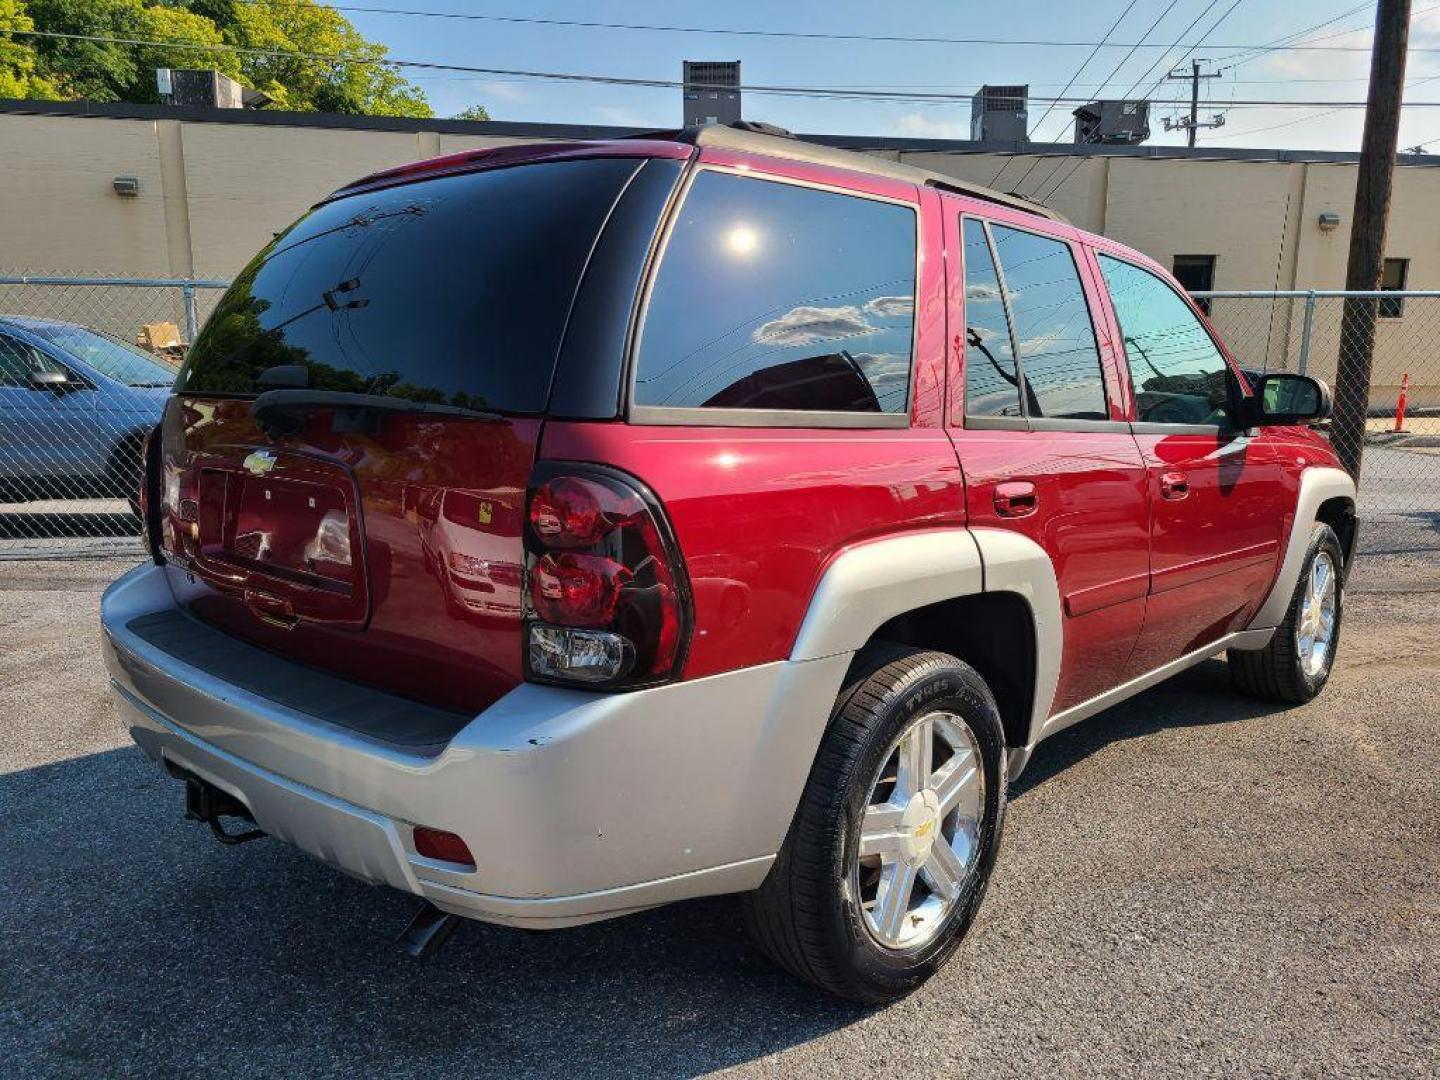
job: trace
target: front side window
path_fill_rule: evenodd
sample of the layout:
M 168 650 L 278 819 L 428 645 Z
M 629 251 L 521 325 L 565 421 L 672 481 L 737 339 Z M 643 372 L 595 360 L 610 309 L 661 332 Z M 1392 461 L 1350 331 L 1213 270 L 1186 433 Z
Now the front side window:
M 992 224 L 991 231 L 1008 299 L 1026 395 L 1027 414 L 1032 418 L 1108 420 L 1102 367 L 1088 305 L 1070 245 L 1053 238 Z
M 13 387 L 31 387 L 31 375 L 39 372 L 57 372 L 68 374 L 64 368 L 32 345 L 7 335 L 0 335 L 0 386 Z
M 916 287 L 916 215 L 911 207 L 773 181 L 706 170 L 699 172 L 679 212 L 654 281 L 639 342 L 633 401 L 643 407 L 905 414 L 908 405 Z
M 1132 264 L 1101 254 L 1098 259 L 1118 320 L 1136 400 L 1136 418 L 1139 422 L 1177 424 L 1224 424 L 1228 418 L 1231 376 L 1225 359 L 1191 309 L 1169 285 L 1155 275 Z

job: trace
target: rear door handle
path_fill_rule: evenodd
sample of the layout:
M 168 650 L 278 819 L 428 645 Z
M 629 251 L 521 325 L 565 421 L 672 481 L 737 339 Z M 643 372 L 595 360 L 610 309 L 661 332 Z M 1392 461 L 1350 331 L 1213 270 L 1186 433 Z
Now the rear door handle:
M 1163 473 L 1160 478 L 1160 485 L 1162 497 L 1167 500 L 1177 501 L 1186 498 L 1189 493 L 1188 477 L 1185 473 L 1176 471 Z
M 1034 484 L 1027 481 L 1007 481 L 996 485 L 993 496 L 993 504 L 998 515 L 1002 517 L 1016 518 L 1032 515 L 1038 510 L 1038 495 Z

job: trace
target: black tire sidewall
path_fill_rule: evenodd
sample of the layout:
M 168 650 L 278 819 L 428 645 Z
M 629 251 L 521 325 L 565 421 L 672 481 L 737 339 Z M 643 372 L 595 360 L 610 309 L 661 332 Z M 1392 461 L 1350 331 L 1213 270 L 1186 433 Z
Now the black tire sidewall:
M 887 695 L 879 707 L 862 751 L 853 760 L 844 795 L 842 827 L 836 831 L 832 881 L 836 882 L 836 900 L 829 927 L 834 946 L 849 958 L 849 966 L 856 979 L 884 998 L 906 992 L 937 970 L 959 946 L 982 901 L 998 851 L 1006 802 L 1005 747 L 1001 722 L 985 686 L 969 667 L 952 660 L 948 664 L 932 666 L 905 679 Z M 852 893 L 849 871 L 859 840 L 859 829 L 873 780 L 898 736 L 917 716 L 936 711 L 952 712 L 968 725 L 980 748 L 985 776 L 985 814 L 981 829 L 979 857 L 963 896 L 948 915 L 940 931 L 927 942 L 911 950 L 888 950 L 876 943 L 864 923 L 858 897 Z

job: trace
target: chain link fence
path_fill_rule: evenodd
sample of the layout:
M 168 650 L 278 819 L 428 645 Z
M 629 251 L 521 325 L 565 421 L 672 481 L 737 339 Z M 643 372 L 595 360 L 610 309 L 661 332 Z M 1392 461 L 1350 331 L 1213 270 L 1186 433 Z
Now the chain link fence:
M 1260 372 L 1284 371 L 1312 375 L 1334 388 L 1345 342 L 1344 313 L 1347 302 L 1374 305 L 1374 342 L 1363 448 L 1339 445 L 1339 436 L 1326 424 L 1325 429 L 1340 451 L 1364 452 L 1358 488 L 1362 554 L 1387 557 L 1387 578 L 1405 576 L 1440 584 L 1440 291 L 1393 291 L 1361 293 L 1337 291 L 1195 292 L 1244 369 Z
M 227 286 L 224 281 L 0 275 L 0 558 L 139 553 L 139 523 L 131 508 L 139 472 L 140 438 L 154 424 L 183 353 Z M 1440 347 L 1440 292 L 1365 294 L 1376 306 L 1375 341 L 1360 496 L 1368 550 L 1440 557 Z M 1345 301 L 1358 295 L 1339 292 L 1218 292 L 1195 293 L 1246 370 L 1300 372 L 1335 382 Z
M 0 558 L 139 554 L 139 521 L 132 510 L 140 471 L 140 441 L 156 421 L 185 350 L 228 283 L 182 279 L 84 278 L 21 274 L 0 276 Z
M 1393 291 L 1365 293 L 1334 291 L 1226 292 L 1217 291 L 1192 294 L 1208 309 L 1212 321 L 1246 370 L 1296 372 L 1320 378 L 1334 388 L 1343 341 L 1343 317 L 1346 300 L 1372 303 L 1376 313 L 1365 456 L 1360 488 L 1371 487 L 1375 505 L 1403 509 L 1440 509 L 1440 457 L 1426 451 L 1440 451 L 1440 291 Z M 1408 481 L 1404 489 L 1385 493 L 1366 481 L 1396 475 Z M 1408 452 L 1407 457 L 1370 453 L 1377 448 Z M 1370 476 L 1370 461 L 1391 463 Z

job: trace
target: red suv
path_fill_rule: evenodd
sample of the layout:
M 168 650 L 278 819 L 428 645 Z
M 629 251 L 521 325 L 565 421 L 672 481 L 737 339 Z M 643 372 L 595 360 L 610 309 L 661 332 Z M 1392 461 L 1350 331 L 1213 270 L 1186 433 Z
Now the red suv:
M 1009 784 L 1044 737 L 1222 651 L 1242 690 L 1303 703 L 1325 685 L 1338 640 L 1343 582 L 1355 536 L 1354 485 L 1311 422 L 1329 410 L 1324 386 L 1293 374 L 1246 379 L 1196 307 L 1154 262 L 1025 201 L 898 164 L 755 131 L 708 127 L 663 138 L 501 147 L 385 171 L 339 190 L 268 245 L 235 281 L 193 347 L 146 453 L 145 517 L 154 559 L 110 587 L 101 613 L 114 689 L 132 738 L 186 786 L 188 811 L 229 842 L 269 833 L 355 875 L 425 899 L 407 941 L 426 952 L 463 916 L 529 928 L 564 927 L 695 896 L 742 892 L 758 945 L 787 969 L 835 994 L 873 1002 L 908 993 L 951 955 L 976 912 L 996 855 Z

